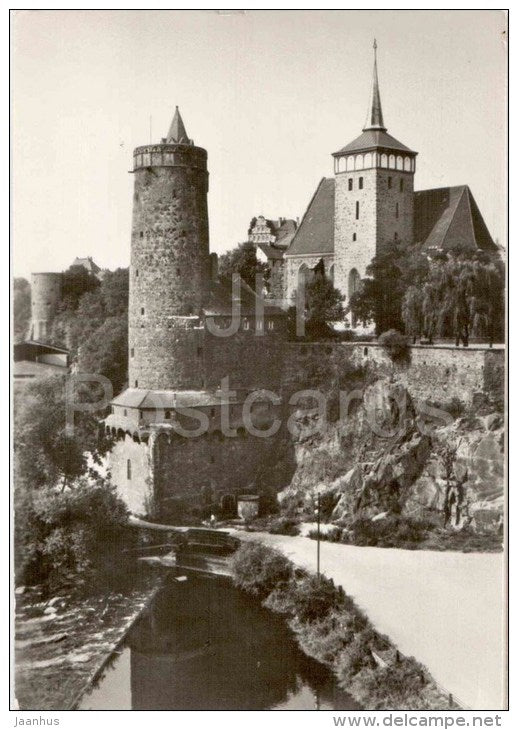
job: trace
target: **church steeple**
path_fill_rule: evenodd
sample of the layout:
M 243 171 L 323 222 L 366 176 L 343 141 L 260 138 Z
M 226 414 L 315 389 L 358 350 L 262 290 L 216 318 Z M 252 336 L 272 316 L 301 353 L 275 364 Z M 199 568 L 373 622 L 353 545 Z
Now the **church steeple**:
M 373 80 L 371 96 L 366 123 L 363 129 L 364 132 L 370 130 L 377 130 L 386 132 L 386 128 L 384 125 L 379 88 L 377 66 L 377 44 L 374 38 L 373 50 L 374 48 L 374 57 Z
M 191 144 L 191 141 L 188 137 L 178 106 L 176 106 L 175 113 L 166 139 L 167 143 L 174 144 Z

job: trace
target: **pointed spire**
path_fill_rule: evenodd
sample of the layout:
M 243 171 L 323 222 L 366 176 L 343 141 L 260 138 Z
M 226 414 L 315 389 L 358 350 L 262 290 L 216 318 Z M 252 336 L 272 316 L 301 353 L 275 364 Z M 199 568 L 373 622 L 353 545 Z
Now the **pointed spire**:
M 377 62 L 377 46 L 376 39 L 374 39 L 373 50 L 374 48 L 374 58 L 373 81 L 371 96 L 366 123 L 363 131 L 374 130 L 386 131 L 386 127 L 384 126 L 378 81 Z
M 178 144 L 192 144 L 188 137 L 183 121 L 180 114 L 178 106 L 176 106 L 175 112 L 167 137 L 167 143 Z

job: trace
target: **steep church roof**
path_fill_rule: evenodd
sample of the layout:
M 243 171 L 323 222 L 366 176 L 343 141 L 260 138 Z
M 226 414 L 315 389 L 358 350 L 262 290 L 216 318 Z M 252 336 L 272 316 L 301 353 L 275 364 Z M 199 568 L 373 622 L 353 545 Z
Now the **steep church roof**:
M 309 205 L 289 247 L 286 252 L 286 256 L 310 254 L 332 254 L 334 250 L 334 215 L 335 193 L 335 180 L 331 178 L 322 178 Z
M 496 251 L 496 247 L 470 190 L 467 185 L 419 191 L 414 193 L 414 241 L 427 249 L 444 250 L 477 249 Z

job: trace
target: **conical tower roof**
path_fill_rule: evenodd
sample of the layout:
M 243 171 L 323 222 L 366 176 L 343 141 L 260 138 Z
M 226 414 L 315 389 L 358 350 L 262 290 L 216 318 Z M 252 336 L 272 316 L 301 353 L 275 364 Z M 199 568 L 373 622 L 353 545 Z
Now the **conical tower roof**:
M 167 143 L 176 144 L 190 144 L 191 142 L 187 134 L 178 106 L 176 106 L 175 113 L 168 132 L 167 139 Z
M 377 44 L 375 39 L 373 46 L 374 50 L 374 57 L 373 78 L 371 95 L 366 122 L 363 131 L 373 130 L 386 131 L 386 127 L 384 125 L 382 109 L 379 88 L 377 65 Z

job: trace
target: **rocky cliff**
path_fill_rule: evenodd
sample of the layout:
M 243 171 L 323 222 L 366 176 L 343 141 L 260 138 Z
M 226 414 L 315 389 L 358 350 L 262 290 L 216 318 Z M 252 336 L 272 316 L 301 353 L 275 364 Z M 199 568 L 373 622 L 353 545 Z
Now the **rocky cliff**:
M 435 521 L 438 526 L 459 529 L 468 525 L 477 532 L 496 531 L 502 526 L 504 483 L 504 420 L 498 404 L 488 399 L 467 405 L 458 401 L 433 405 L 428 401 L 419 401 L 411 397 L 402 378 L 396 372 L 377 378 L 364 378 L 362 389 L 356 388 L 354 398 L 341 410 L 339 419 L 331 424 L 322 409 L 300 408 L 292 415 L 294 426 L 292 435 L 296 467 L 290 484 L 280 497 L 287 504 L 305 500 L 316 489 L 327 497 L 326 505 L 331 505 L 330 519 L 337 524 L 347 526 L 359 518 L 377 520 L 393 514 Z

